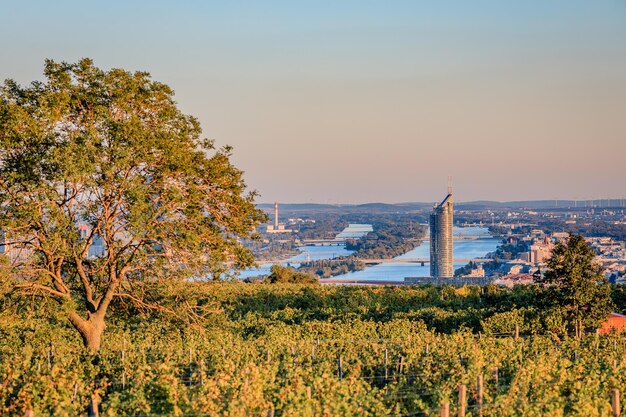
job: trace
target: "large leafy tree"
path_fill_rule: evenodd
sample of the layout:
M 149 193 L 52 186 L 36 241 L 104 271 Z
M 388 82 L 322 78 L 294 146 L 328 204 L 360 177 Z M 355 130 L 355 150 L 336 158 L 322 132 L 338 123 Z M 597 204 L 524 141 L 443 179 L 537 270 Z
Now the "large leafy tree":
M 558 243 L 553 249 L 551 258 L 547 262 L 548 269 L 542 282 L 553 285 L 548 292 L 551 303 L 561 308 L 565 313 L 565 318 L 574 328 L 577 337 L 581 336 L 584 329 L 588 327 L 597 327 L 600 320 L 604 319 L 609 315 L 612 308 L 611 291 L 610 285 L 604 276 L 602 267 L 594 262 L 595 252 L 587 243 L 581 235 L 571 235 L 565 243 Z
M 173 99 L 173 92 L 167 85 L 154 81 L 144 72 L 131 73 L 120 69 L 105 71 L 94 66 L 90 59 L 71 64 L 45 61 L 45 82 L 34 82 L 25 88 L 8 79 L 0 91 L 0 220 L 5 252 L 11 260 L 12 285 L 18 292 L 57 299 L 89 349 L 99 350 L 107 310 L 115 299 L 122 297 L 140 304 L 146 303 L 141 283 L 195 276 L 218 276 L 231 268 L 240 268 L 253 264 L 253 257 L 240 243 L 240 239 L 253 236 L 255 228 L 265 217 L 254 205 L 255 192 L 247 192 L 242 175 L 229 161 L 230 148 L 215 149 L 213 142 L 201 138 L 201 129 L 196 119 L 181 112 Z M 100 257 L 93 254 L 94 243 L 100 243 Z

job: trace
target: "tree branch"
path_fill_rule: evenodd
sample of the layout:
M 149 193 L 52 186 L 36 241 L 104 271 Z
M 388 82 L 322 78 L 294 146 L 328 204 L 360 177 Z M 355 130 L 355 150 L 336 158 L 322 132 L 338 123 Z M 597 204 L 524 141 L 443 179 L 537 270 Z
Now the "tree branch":
M 65 299 L 70 299 L 69 293 L 64 293 L 44 285 L 36 283 L 30 283 L 28 284 L 18 284 L 14 287 L 20 289 L 35 289 L 43 291 L 55 296 Z

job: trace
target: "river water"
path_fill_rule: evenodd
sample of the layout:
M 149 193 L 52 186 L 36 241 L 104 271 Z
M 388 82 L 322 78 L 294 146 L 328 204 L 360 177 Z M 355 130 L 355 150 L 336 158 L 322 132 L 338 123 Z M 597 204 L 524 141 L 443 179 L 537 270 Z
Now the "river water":
M 369 280 L 382 281 L 403 281 L 405 277 L 421 277 L 430 276 L 430 267 L 428 263 L 423 266 L 416 263 L 409 263 L 396 262 L 392 263 L 383 263 L 367 267 L 363 270 L 349 273 L 329 278 L 329 280 L 354 280 L 365 281 Z M 477 258 L 484 257 L 489 253 L 495 251 L 502 239 L 494 237 L 481 237 L 470 240 L 455 240 L 453 250 L 455 259 Z M 428 259 L 430 256 L 430 243 L 427 238 L 419 246 L 395 259 L 409 259 L 424 258 Z M 454 227 L 454 235 L 458 237 L 462 236 L 467 238 L 473 236 L 487 236 L 488 232 L 486 228 L 473 227 L 461 228 Z M 463 262 L 454 264 L 455 269 L 467 264 Z
M 407 262 L 395 262 L 368 266 L 363 270 L 335 276 L 326 280 L 354 280 L 365 281 L 369 280 L 384 281 L 403 281 L 405 277 L 422 277 L 430 275 L 430 268 L 427 262 L 423 267 L 419 264 Z M 462 237 L 466 238 L 477 237 L 470 240 L 454 240 L 454 259 L 480 258 L 495 250 L 500 243 L 501 239 L 494 237 L 488 237 L 488 229 L 479 227 L 467 227 L 463 228 L 455 227 L 453 232 L 456 237 Z M 295 267 L 308 258 L 312 260 L 325 259 L 330 259 L 340 256 L 349 255 L 353 251 L 346 250 L 344 246 L 335 246 L 317 245 L 298 248 L 303 252 L 287 260 L 283 265 L 291 265 Z M 430 258 L 430 244 L 427 238 L 418 247 L 394 259 Z M 371 225 L 358 224 L 349 226 L 341 232 L 342 236 L 349 235 L 357 238 L 371 231 Z M 270 265 L 245 270 L 240 273 L 240 278 L 270 274 Z M 455 263 L 454 267 L 459 268 L 466 263 Z
M 314 245 L 297 248 L 302 252 L 284 261 L 283 265 L 289 265 L 297 267 L 304 261 L 310 260 L 331 259 L 341 256 L 345 256 L 350 255 L 353 251 L 345 249 L 345 245 Z M 372 225 L 368 224 L 350 224 L 335 237 L 342 239 L 348 238 L 353 239 L 357 239 L 365 235 L 373 230 Z M 241 271 L 240 276 L 241 279 L 261 275 L 270 275 L 271 265 L 263 265 L 258 268 L 251 268 Z

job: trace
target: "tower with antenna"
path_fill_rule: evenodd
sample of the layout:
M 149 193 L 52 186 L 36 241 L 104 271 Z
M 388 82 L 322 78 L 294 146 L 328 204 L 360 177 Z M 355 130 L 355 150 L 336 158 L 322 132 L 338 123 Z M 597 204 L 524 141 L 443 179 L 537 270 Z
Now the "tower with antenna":
M 435 206 L 430 216 L 430 268 L 431 276 L 435 278 L 450 278 L 454 276 L 453 263 L 453 235 L 452 235 L 453 221 L 452 176 L 448 176 L 448 193 L 441 203 Z

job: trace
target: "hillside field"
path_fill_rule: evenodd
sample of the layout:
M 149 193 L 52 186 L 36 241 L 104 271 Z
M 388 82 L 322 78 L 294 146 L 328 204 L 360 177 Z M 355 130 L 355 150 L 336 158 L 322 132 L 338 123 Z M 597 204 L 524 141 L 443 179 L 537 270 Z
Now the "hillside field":
M 626 388 L 626 345 L 619 335 L 599 336 L 591 332 L 580 340 L 567 336 L 567 328 L 556 311 L 541 303 L 541 287 L 518 287 L 512 290 L 495 287 L 362 287 L 283 284 L 198 283 L 173 286 L 154 295 L 164 308 L 156 312 L 118 303 L 109 317 L 101 351 L 97 355 L 84 350 L 78 333 L 69 325 L 60 306 L 31 299 L 0 298 L 0 416 L 22 416 L 30 408 L 39 416 L 82 416 L 94 391 L 100 399 L 101 416 L 439 416 L 441 403 L 450 403 L 451 415 L 457 415 L 459 383 L 467 386 L 467 416 L 590 416 L 611 416 L 611 390 Z M 613 298 L 619 312 L 626 306 L 623 288 L 613 286 Z M 483 377 L 482 407 L 477 392 L 477 380 Z M 517 324 L 520 337 L 513 336 Z

